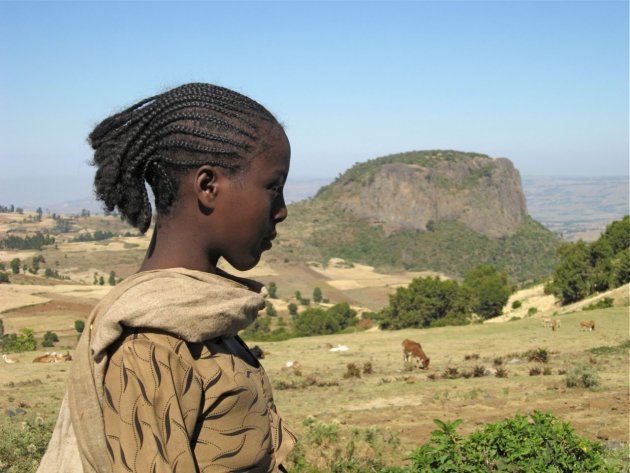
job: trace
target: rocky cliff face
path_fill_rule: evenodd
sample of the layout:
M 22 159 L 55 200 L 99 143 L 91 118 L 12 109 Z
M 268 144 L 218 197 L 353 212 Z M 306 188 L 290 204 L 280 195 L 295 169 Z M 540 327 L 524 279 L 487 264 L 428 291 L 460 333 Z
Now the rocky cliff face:
M 495 159 L 484 155 L 451 151 L 423 151 L 390 156 L 356 165 L 320 193 L 322 198 L 332 198 L 337 208 L 383 226 L 387 232 L 403 229 L 429 230 L 432 223 L 448 220 L 459 221 L 480 234 L 495 238 L 513 235 L 528 214 L 519 174 L 509 159 L 501 158 Z

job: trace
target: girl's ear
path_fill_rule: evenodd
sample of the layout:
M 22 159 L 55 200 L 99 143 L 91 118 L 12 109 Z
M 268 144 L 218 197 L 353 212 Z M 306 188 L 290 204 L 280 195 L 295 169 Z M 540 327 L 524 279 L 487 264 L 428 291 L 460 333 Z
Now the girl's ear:
M 199 204 L 208 209 L 214 209 L 215 201 L 218 191 L 218 182 L 220 178 L 220 173 L 217 168 L 209 165 L 203 165 L 196 170 L 194 183 L 195 191 Z

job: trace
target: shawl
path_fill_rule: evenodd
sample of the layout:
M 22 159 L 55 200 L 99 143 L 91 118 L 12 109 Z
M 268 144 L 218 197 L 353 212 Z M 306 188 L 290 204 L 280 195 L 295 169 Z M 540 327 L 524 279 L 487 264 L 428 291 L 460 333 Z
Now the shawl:
M 114 287 L 92 311 L 76 348 L 67 388 L 54 431 L 37 473 L 107 473 L 110 464 L 106 447 L 102 410 L 103 392 L 103 380 L 108 361 L 107 348 L 119 338 L 124 327 L 158 329 L 169 332 L 188 342 L 199 342 L 223 336 L 233 336 L 252 322 L 265 304 L 266 290 L 259 282 L 180 268 L 136 273 Z

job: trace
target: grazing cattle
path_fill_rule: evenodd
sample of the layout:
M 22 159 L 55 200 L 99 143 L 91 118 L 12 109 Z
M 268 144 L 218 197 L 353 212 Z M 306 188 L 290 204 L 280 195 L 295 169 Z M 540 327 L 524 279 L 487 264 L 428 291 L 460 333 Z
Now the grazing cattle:
M 298 362 L 300 361 L 289 361 L 285 363 L 285 364 L 282 368 L 282 370 L 287 371 L 289 370 L 298 371 L 302 368 L 302 365 Z
M 5 354 L 2 355 L 4 361 L 9 364 L 18 363 L 16 362 L 20 361 L 13 357 L 11 357 Z
M 558 319 L 552 319 L 551 324 L 552 331 L 554 331 L 560 328 L 561 324 L 560 320 Z
M 546 328 L 550 328 L 552 324 L 551 319 L 552 318 L 546 317 L 542 319 L 543 326 Z
M 580 321 L 580 329 L 584 331 L 591 331 L 595 330 L 595 321 L 593 320 L 584 320 Z
M 350 348 L 344 345 L 337 345 L 336 347 L 330 348 L 329 352 L 335 352 L 348 351 L 349 349 Z
M 47 353 L 43 355 L 37 357 L 33 359 L 33 363 L 55 363 L 60 362 L 71 361 L 72 358 L 68 351 L 64 354 L 53 352 L 51 353 Z
M 422 365 L 422 369 L 428 369 L 430 361 L 430 358 L 428 358 L 422 349 L 420 344 L 409 339 L 405 339 L 402 343 L 403 351 L 403 358 L 404 362 L 408 362 L 410 358 L 416 361 L 418 368 L 420 368 L 420 364 Z

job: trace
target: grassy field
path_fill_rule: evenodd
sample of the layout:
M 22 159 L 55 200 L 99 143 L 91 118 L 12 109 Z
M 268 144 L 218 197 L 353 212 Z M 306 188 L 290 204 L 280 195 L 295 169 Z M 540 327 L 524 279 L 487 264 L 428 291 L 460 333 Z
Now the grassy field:
M 629 399 L 628 394 L 628 347 L 629 319 L 627 306 L 588 312 L 588 318 L 597 321 L 595 332 L 580 332 L 579 322 L 586 314 L 578 312 L 561 316 L 562 327 L 554 332 L 543 327 L 539 320 L 530 318 L 505 323 L 390 332 L 367 332 L 295 339 L 281 342 L 259 344 L 268 353 L 263 362 L 272 381 L 279 410 L 293 428 L 301 433 L 308 418 L 327 424 L 338 424 L 342 432 L 350 433 L 353 428 L 368 428 L 376 426 L 400 442 L 398 449 L 390 452 L 398 461 L 414 446 L 425 441 L 435 426 L 432 419 L 465 419 L 460 431 L 467 433 L 482 425 L 520 413 L 526 414 L 536 410 L 549 411 L 562 420 L 571 422 L 580 434 L 594 440 L 628 442 Z M 16 354 L 19 362 L 14 364 L 0 364 L 0 412 L 21 408 L 46 420 L 54 420 L 64 391 L 69 364 L 36 364 L 31 362 L 41 351 Z M 420 341 L 431 360 L 430 368 L 423 371 L 403 365 L 400 343 L 404 337 Z M 566 372 L 579 365 L 585 366 L 600 382 L 597 390 L 566 387 Z M 502 379 L 491 374 L 477 378 L 444 379 L 443 374 L 451 367 L 463 372 L 482 365 L 489 371 L 496 369 L 499 358 L 508 375 Z M 529 360 L 523 353 L 540 348 L 547 350 L 549 357 L 547 364 Z M 66 336 L 55 350 L 60 351 L 71 346 L 76 336 Z M 302 367 L 298 372 L 283 368 L 287 361 L 299 361 Z M 530 369 L 548 367 L 550 375 L 530 376 Z M 361 377 L 347 377 L 349 363 L 357 365 Z M 344 352 L 331 352 L 329 348 L 341 344 L 350 348 Z M 371 373 L 362 372 L 370 365 Z
M 321 446 L 305 453 L 313 462 L 345 444 L 354 429 L 378 430 L 387 440 L 378 452 L 398 464 L 413 447 L 425 441 L 436 427 L 432 420 L 464 419 L 460 432 L 468 433 L 486 423 L 537 410 L 549 411 L 562 420 L 572 422 L 578 433 L 596 441 L 629 444 L 628 424 L 630 400 L 628 379 L 630 322 L 628 285 L 605 295 L 615 298 L 615 308 L 582 312 L 585 302 L 562 308 L 537 285 L 511 296 L 503 316 L 492 322 L 468 326 L 386 332 L 371 330 L 363 332 L 258 343 L 267 353 L 263 363 L 272 382 L 279 411 L 299 434 L 306 435 L 313 421 L 339 429 L 343 438 L 335 445 Z M 45 266 L 56 268 L 67 280 L 44 278 L 41 273 L 10 275 L 12 283 L 0 285 L 0 314 L 6 333 L 32 328 L 39 342 L 46 331 L 55 331 L 61 339 L 54 348 L 40 348 L 34 352 L 13 354 L 18 363 L 0 363 L 0 422 L 20 420 L 9 416 L 21 409 L 25 415 L 54 422 L 64 393 L 69 363 L 43 364 L 32 363 L 33 358 L 47 351 L 72 352 L 78 340 L 73 321 L 85 319 L 94 305 L 111 287 L 93 284 L 94 271 L 106 278 L 110 270 L 123 277 L 133 273 L 141 262 L 149 237 L 119 237 L 100 242 L 72 242 L 73 233 L 60 235 L 56 246 L 30 252 L 7 251 L 0 253 L 0 262 L 7 264 L 14 256 L 26 259 L 35 254 L 45 255 Z M 244 275 L 266 282 L 274 281 L 278 287 L 278 299 L 273 300 L 280 317 L 288 321 L 287 302 L 295 302 L 294 291 L 309 299 L 317 286 L 331 303 L 347 302 L 359 309 L 380 310 L 396 288 L 423 274 L 408 272 L 382 274 L 369 267 L 332 259 L 328 264 L 298 264 L 270 251 L 257 269 Z M 400 342 L 406 337 L 420 342 L 431 361 L 429 370 L 419 370 L 403 363 Z M 597 389 L 567 388 L 566 377 L 578 365 L 598 381 Z M 117 218 L 93 217 L 74 221 L 77 228 L 124 230 Z M 541 349 L 548 353 L 548 363 L 530 361 L 526 352 Z M 548 316 L 560 319 L 562 326 L 555 332 L 543 326 L 541 318 Z M 487 372 L 486 376 L 446 379 L 456 368 L 458 373 Z M 596 331 L 580 332 L 579 320 L 595 319 Z M 298 361 L 302 367 L 296 371 L 283 368 L 288 361 Z M 331 346 L 347 345 L 347 352 L 330 352 Z M 508 309 L 516 298 L 523 303 L 519 310 Z M 0 231 L 10 231 L 15 223 L 6 221 Z M 349 375 L 349 365 L 356 366 L 359 377 Z M 507 377 L 494 376 L 495 370 L 506 370 Z M 532 306 L 538 310 L 534 316 L 526 316 Z M 49 218 L 39 224 L 50 226 Z M 538 369 L 542 374 L 530 376 Z

